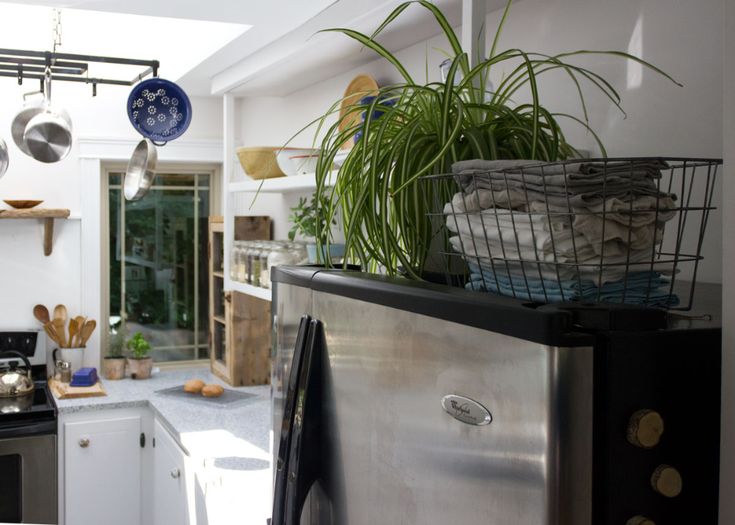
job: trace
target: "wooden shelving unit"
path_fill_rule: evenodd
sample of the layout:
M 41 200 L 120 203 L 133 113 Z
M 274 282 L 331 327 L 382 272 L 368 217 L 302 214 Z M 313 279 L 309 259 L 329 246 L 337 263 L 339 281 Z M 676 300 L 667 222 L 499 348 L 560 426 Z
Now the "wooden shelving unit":
M 43 243 L 44 255 L 49 256 L 53 250 L 53 243 L 54 223 L 55 219 L 67 219 L 70 215 L 70 210 L 66 209 L 55 209 L 34 208 L 30 209 L 20 209 L 0 210 L 0 219 L 36 219 L 42 222 L 44 230 L 44 236 Z
M 227 257 L 224 239 L 224 222 L 222 217 L 209 217 L 209 257 L 210 365 L 213 373 L 233 386 L 242 386 L 266 384 L 270 381 L 270 291 L 238 283 L 234 290 L 226 290 L 224 264 Z M 266 240 L 271 238 L 271 223 L 269 217 L 234 217 L 235 240 Z M 253 293 L 239 293 L 244 287 L 253 288 Z M 254 290 L 261 290 L 268 293 L 268 298 L 258 295 Z

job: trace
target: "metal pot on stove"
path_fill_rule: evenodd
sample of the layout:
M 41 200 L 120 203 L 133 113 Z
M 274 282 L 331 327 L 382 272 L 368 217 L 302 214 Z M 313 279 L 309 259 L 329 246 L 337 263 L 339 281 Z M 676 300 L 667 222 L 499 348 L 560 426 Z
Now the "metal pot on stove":
M 23 361 L 24 367 L 19 366 L 18 361 L 10 361 L 7 367 L 0 371 L 0 413 L 7 413 L 18 412 L 26 410 L 32 406 L 33 400 L 33 394 L 35 387 L 32 377 L 32 371 L 30 363 L 26 356 L 16 351 L 8 351 L 0 353 L 0 359 L 4 359 L 18 357 Z

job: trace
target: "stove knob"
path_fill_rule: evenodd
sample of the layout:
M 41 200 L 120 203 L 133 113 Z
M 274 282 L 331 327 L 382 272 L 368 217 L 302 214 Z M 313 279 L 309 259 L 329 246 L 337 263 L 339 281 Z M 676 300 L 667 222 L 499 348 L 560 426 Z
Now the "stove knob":
M 641 448 L 650 449 L 658 445 L 664 430 L 664 423 L 663 419 L 659 413 L 655 411 L 647 409 L 636 411 L 630 418 L 627 431 L 627 440 L 633 445 Z
M 646 517 L 640 515 L 629 519 L 626 523 L 626 525 L 656 525 L 654 521 Z
M 655 469 L 651 477 L 651 485 L 656 492 L 666 497 L 671 498 L 677 497 L 682 492 L 682 478 L 678 470 L 671 466 L 663 464 Z

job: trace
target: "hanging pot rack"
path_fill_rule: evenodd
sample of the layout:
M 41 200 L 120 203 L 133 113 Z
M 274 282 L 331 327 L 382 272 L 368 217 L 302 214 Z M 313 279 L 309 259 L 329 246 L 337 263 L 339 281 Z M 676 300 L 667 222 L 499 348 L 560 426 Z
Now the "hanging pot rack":
M 42 91 L 45 72 L 50 70 L 51 80 L 55 81 L 91 84 L 93 88 L 93 96 L 96 96 L 97 85 L 108 85 L 131 86 L 149 76 L 158 77 L 159 61 L 64 53 L 48 51 L 38 51 L 7 49 L 0 48 L 0 77 L 7 77 L 16 78 L 20 86 L 25 79 L 40 80 Z M 145 68 L 131 79 L 95 78 L 89 76 L 89 63 L 102 63 L 141 67 Z

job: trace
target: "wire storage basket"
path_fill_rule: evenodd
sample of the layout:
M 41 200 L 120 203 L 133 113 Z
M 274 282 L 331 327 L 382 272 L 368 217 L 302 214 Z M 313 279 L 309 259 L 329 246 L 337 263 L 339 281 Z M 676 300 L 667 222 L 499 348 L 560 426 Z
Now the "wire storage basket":
M 443 235 L 442 263 L 448 282 L 456 283 L 458 268 L 464 288 L 505 295 L 536 303 L 568 302 L 633 304 L 681 310 L 690 310 L 705 233 L 711 210 L 720 159 L 658 158 L 624 158 L 578 159 L 547 163 L 517 160 L 472 160 L 455 163 L 452 174 L 425 176 L 421 184 L 437 185 L 427 194 L 438 196 L 430 214 L 433 227 Z

